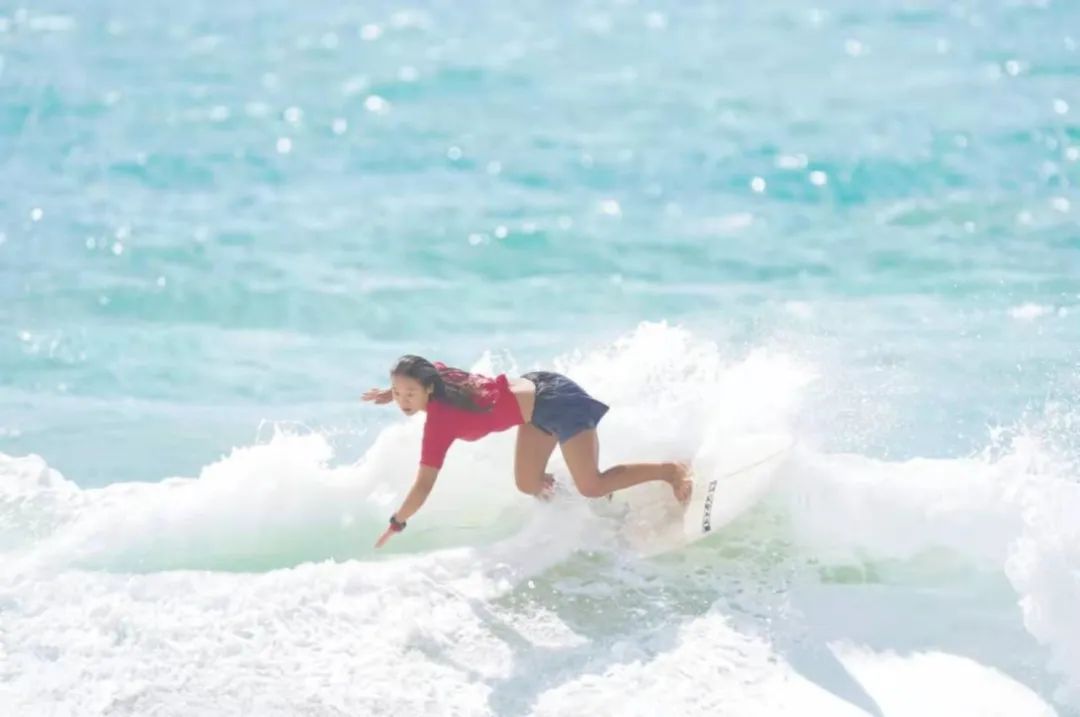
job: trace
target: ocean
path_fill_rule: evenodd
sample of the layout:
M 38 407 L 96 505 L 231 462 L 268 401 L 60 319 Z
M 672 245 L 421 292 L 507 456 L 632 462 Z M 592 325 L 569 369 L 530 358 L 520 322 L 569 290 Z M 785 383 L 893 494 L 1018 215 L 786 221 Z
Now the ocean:
M 570 2 L 145 2 L 0 3 L 0 707 L 5 715 L 1080 715 L 1080 4 L 1063 0 L 675 2 L 628 0 Z M 430 500 L 383 551 L 371 547 L 414 479 L 423 419 L 359 401 L 406 352 L 486 373 L 563 370 L 612 408 L 599 429 L 601 464 L 701 456 L 744 434 L 785 432 L 797 442 L 766 497 L 706 540 L 652 558 L 629 553 L 585 498 L 541 503 L 514 490 L 512 431 L 453 448 Z M 559 483 L 571 484 L 557 451 L 551 466 Z

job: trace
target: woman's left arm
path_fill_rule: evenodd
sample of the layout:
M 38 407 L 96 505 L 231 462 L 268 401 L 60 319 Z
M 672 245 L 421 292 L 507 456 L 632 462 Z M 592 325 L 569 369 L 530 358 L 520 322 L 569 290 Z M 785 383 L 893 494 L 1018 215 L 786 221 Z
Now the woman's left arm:
M 408 494 L 398 511 L 391 518 L 391 524 L 384 532 L 375 545 L 376 549 L 380 547 L 395 533 L 403 530 L 408 520 L 418 511 L 432 491 L 436 479 L 440 469 L 421 464 L 418 471 L 417 476 Z

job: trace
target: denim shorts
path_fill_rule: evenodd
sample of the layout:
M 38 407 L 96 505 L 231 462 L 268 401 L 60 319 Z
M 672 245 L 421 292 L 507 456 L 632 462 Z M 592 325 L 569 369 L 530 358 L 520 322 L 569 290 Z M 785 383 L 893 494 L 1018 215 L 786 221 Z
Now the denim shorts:
M 572 380 L 558 373 L 543 371 L 525 373 L 523 377 L 533 382 L 536 387 L 535 403 L 531 423 L 549 435 L 555 435 L 561 444 L 584 430 L 595 428 L 601 419 L 609 409 L 607 405 L 593 398 Z

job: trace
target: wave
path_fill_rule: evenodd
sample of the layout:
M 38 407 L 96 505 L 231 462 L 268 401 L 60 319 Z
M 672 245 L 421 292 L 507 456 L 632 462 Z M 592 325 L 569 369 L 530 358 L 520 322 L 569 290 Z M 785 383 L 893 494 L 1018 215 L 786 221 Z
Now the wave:
M 512 431 L 475 444 L 455 445 L 428 504 L 382 554 L 370 546 L 414 476 L 423 418 L 391 420 L 356 464 L 335 465 L 332 444 L 322 435 L 280 428 L 262 444 L 240 447 L 194 476 L 84 490 L 58 474 L 40 457 L 0 457 L 0 545 L 7 577 L 91 571 L 115 575 L 206 570 L 266 574 L 330 560 L 351 576 L 360 564 L 373 575 L 404 575 L 406 565 L 439 583 L 487 599 L 580 552 L 611 549 L 602 520 L 581 500 L 543 504 L 514 491 L 512 473 Z M 1061 677 L 1057 700 L 1080 705 L 1080 544 L 1080 491 L 1074 465 L 1039 436 L 1021 432 L 1003 449 L 972 456 L 891 462 L 853 453 L 830 453 L 802 442 L 759 511 L 694 549 L 728 552 L 739 535 L 781 546 L 789 558 L 810 560 L 836 573 L 843 565 L 878 571 L 882 564 L 916 564 L 928 556 L 945 555 L 951 569 L 1004 575 L 1014 591 L 1027 631 L 1046 648 L 1051 668 Z M 816 379 L 813 369 L 780 352 L 759 349 L 739 358 L 725 357 L 718 347 L 682 329 L 651 323 L 603 350 L 564 357 L 555 364 L 613 406 L 601 430 L 601 463 L 704 455 L 734 434 L 791 430 L 803 391 Z M 491 371 L 516 369 L 486 355 L 473 369 Z M 557 452 L 551 465 L 560 481 L 568 478 Z

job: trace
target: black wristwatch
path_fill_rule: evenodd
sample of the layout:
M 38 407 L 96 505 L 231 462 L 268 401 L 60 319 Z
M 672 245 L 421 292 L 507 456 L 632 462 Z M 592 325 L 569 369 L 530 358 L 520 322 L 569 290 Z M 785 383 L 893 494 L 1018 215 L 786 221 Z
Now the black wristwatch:
M 390 526 L 392 530 L 396 532 L 400 532 L 404 530 L 406 526 L 406 522 L 397 520 L 396 515 L 392 514 L 389 519 Z

